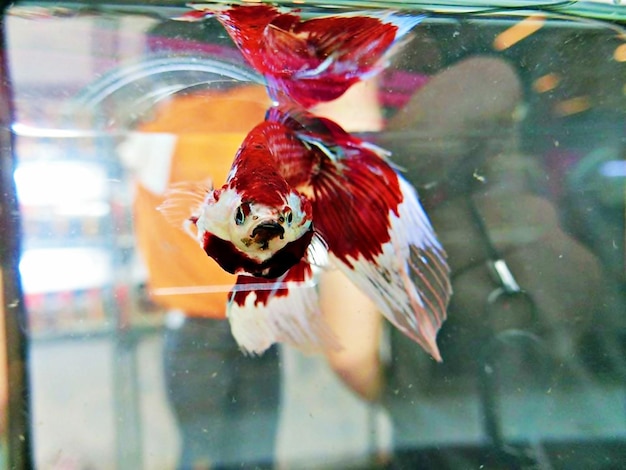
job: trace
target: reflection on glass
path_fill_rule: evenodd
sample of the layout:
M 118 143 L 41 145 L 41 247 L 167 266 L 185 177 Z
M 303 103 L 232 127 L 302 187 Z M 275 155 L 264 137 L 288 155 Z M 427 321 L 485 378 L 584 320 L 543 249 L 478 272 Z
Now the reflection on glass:
M 109 209 L 105 202 L 107 194 L 106 175 L 100 166 L 83 162 L 59 161 L 55 162 L 27 162 L 19 165 L 14 174 L 18 196 L 22 204 L 29 206 L 47 206 L 57 214 L 67 216 L 72 215 L 101 216 L 106 215 Z

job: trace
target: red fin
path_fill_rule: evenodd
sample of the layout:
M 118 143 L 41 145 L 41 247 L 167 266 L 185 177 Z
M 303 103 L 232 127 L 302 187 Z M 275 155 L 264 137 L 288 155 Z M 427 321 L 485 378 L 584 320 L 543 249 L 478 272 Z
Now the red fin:
M 313 194 L 313 218 L 316 229 L 327 244 L 333 262 L 365 293 L 370 296 L 384 315 L 403 332 L 416 341 L 437 360 L 441 359 L 436 343 L 436 335 L 446 316 L 446 310 L 451 292 L 445 253 L 439 243 L 413 188 L 397 174 L 381 155 L 385 152 L 357 139 L 330 120 L 316 117 L 306 112 L 292 112 L 277 108 L 270 116 L 293 130 L 313 152 L 317 153 L 320 161 L 318 172 L 311 176 L 309 193 Z
M 273 67 L 276 72 L 280 70 L 279 61 L 286 60 L 289 68 L 295 73 L 297 78 L 307 78 L 322 77 L 326 74 L 338 78 L 361 75 L 373 67 L 395 39 L 397 29 L 395 25 L 383 22 L 377 18 L 366 16 L 334 16 L 315 18 L 297 23 L 284 21 L 284 28 L 280 24 L 283 17 L 276 18 L 271 25 L 275 27 L 266 29 L 266 41 L 271 50 L 275 50 L 276 54 L 270 57 L 268 67 Z M 334 59 L 327 65 L 323 65 L 328 57 Z
M 225 10 L 217 11 L 216 16 L 233 40 L 244 56 L 256 70 L 262 73 L 264 72 L 265 47 L 263 38 L 265 30 L 272 20 L 281 14 L 277 9 L 269 5 L 261 4 L 259 5 L 233 6 Z
M 396 211 L 403 198 L 396 172 L 372 147 L 347 133 L 339 125 L 328 119 L 316 117 L 305 111 L 295 111 L 277 108 L 271 111 L 267 118 L 277 120 L 293 131 L 317 158 L 316 172 L 309 177 L 309 189 L 304 191 L 313 197 L 313 218 L 316 229 L 328 245 L 329 251 L 345 263 L 349 264 L 348 257 L 364 256 L 368 260 L 379 254 L 381 245 L 390 240 L 390 224 L 388 214 Z
M 339 97 L 353 84 L 378 70 L 376 66 L 384 53 L 394 41 L 397 28 L 393 25 L 384 23 L 378 19 L 366 16 L 342 17 L 322 17 L 296 23 L 282 21 L 282 16 L 275 19 L 266 30 L 265 45 L 272 53 L 267 56 L 263 73 L 267 76 L 269 86 L 285 94 L 292 100 L 306 107 L 310 107 L 320 102 L 330 101 Z M 280 93 L 273 94 L 280 99 Z
M 421 20 L 422 16 L 399 15 L 392 12 L 371 12 L 355 14 L 325 16 L 304 20 L 292 13 L 284 14 L 269 5 L 235 6 L 216 14 L 242 53 L 256 70 L 265 76 L 272 96 L 279 101 L 293 101 L 305 107 L 310 107 L 320 102 L 333 100 L 339 97 L 354 83 L 380 71 L 386 62 L 386 58 L 400 38 Z

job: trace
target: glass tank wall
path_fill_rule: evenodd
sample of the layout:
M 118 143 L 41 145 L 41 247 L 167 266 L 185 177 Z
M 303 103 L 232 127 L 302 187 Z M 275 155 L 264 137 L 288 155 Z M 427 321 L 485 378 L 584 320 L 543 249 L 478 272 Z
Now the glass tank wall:
M 259 27 L 262 10 L 254 10 L 248 23 L 227 22 L 231 4 L 204 2 L 41 2 L 17 2 L 5 9 L 2 114 L 2 332 L 0 336 L 0 466 L 77 469 L 262 468 L 621 468 L 626 458 L 626 231 L 626 10 L 619 2 L 292 2 Z M 283 112 L 268 141 L 287 136 L 320 159 L 316 168 L 286 157 L 293 147 L 277 147 L 275 171 L 302 173 L 313 189 L 292 185 L 313 202 L 312 226 L 323 241 L 308 277 L 286 287 L 257 277 L 256 284 L 237 283 L 250 301 L 242 307 L 228 297 L 236 278 L 227 272 L 223 245 L 213 253 L 196 211 L 211 187 L 222 188 L 239 148 L 261 123 L 274 123 L 270 109 Z M 394 241 L 385 256 L 410 274 L 404 282 L 417 285 L 425 310 L 440 302 L 447 316 L 433 344 L 413 341 L 375 299 L 392 275 L 380 268 L 377 284 L 359 283 L 359 274 L 383 261 L 341 261 L 344 253 L 375 253 L 379 221 L 396 220 L 381 202 L 398 177 L 402 175 L 415 189 L 447 258 L 426 237 L 428 223 L 411 224 L 398 208 L 405 238 L 425 241 L 419 258 L 405 257 Z M 259 355 L 242 345 L 242 337 L 263 338 L 262 323 L 246 323 L 235 341 L 230 328 L 242 309 L 254 316 L 265 298 L 277 300 L 288 314 L 309 308 L 316 316 L 299 325 L 276 326 L 278 343 Z M 248 244 L 260 242 L 263 253 L 291 233 L 268 223 L 256 229 Z M 388 31 L 360 34 L 362 18 L 398 26 L 386 52 L 376 56 Z M 327 191 L 316 185 L 326 165 L 341 184 Z M 354 149 L 384 163 L 350 167 Z M 245 227 L 246 208 L 218 222 Z M 274 191 L 269 176 L 256 178 L 262 195 Z M 327 17 L 351 18 L 350 29 L 336 28 Z M 373 177 L 350 176 L 353 168 L 379 172 Z M 339 77 L 348 80 L 347 91 L 332 93 Z M 322 340 L 313 348 L 299 337 L 310 334 Z M 298 26 L 285 27 L 279 14 L 296 19 Z M 296 61 L 305 56 L 319 61 L 308 68 Z M 384 294 L 383 303 L 401 302 L 396 294 Z M 244 42 L 265 27 L 261 42 Z

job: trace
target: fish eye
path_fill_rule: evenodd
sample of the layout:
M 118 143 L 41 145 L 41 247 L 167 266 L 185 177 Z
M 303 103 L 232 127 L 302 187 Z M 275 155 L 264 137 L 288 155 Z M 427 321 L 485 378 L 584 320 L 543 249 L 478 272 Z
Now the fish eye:
M 245 219 L 245 215 L 241 206 L 240 205 L 237 209 L 237 211 L 235 217 L 235 222 L 237 225 L 241 225 L 243 224 Z

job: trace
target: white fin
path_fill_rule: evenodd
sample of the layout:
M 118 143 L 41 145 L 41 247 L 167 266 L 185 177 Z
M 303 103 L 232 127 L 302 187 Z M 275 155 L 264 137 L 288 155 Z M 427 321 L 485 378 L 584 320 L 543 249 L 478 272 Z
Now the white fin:
M 183 182 L 172 184 L 165 193 L 165 200 L 157 209 L 166 219 L 170 224 L 189 232 L 191 218 L 197 215 L 198 211 L 205 199 L 207 192 L 212 191 L 212 184 L 210 179 L 202 182 Z M 194 234 L 190 234 L 195 238 Z
M 382 246 L 382 252 L 372 263 L 361 257 L 348 259 L 352 267 L 331 255 L 331 260 L 358 287 L 372 299 L 387 319 L 404 333 L 416 341 L 438 361 L 442 361 L 436 342 L 436 335 L 446 316 L 446 311 L 451 292 L 447 262 L 445 253 L 438 241 L 431 225 L 418 200 L 414 188 L 400 177 L 400 184 L 404 199 L 398 208 L 400 216 L 390 213 L 391 240 Z
M 308 276 L 300 280 L 289 280 L 289 270 L 281 279 L 270 281 L 259 278 L 259 284 L 239 284 L 234 287 L 228 309 L 228 316 L 233 336 L 244 352 L 252 354 L 261 354 L 274 343 L 281 342 L 291 345 L 305 352 L 315 352 L 330 348 L 338 348 L 337 341 L 330 329 L 324 322 L 320 312 L 318 303 L 317 282 L 313 279 L 311 269 L 307 267 Z M 241 296 L 238 302 L 233 300 L 235 295 Z M 241 300 L 245 295 L 245 301 L 242 305 Z M 299 264 L 295 269 L 301 269 Z

